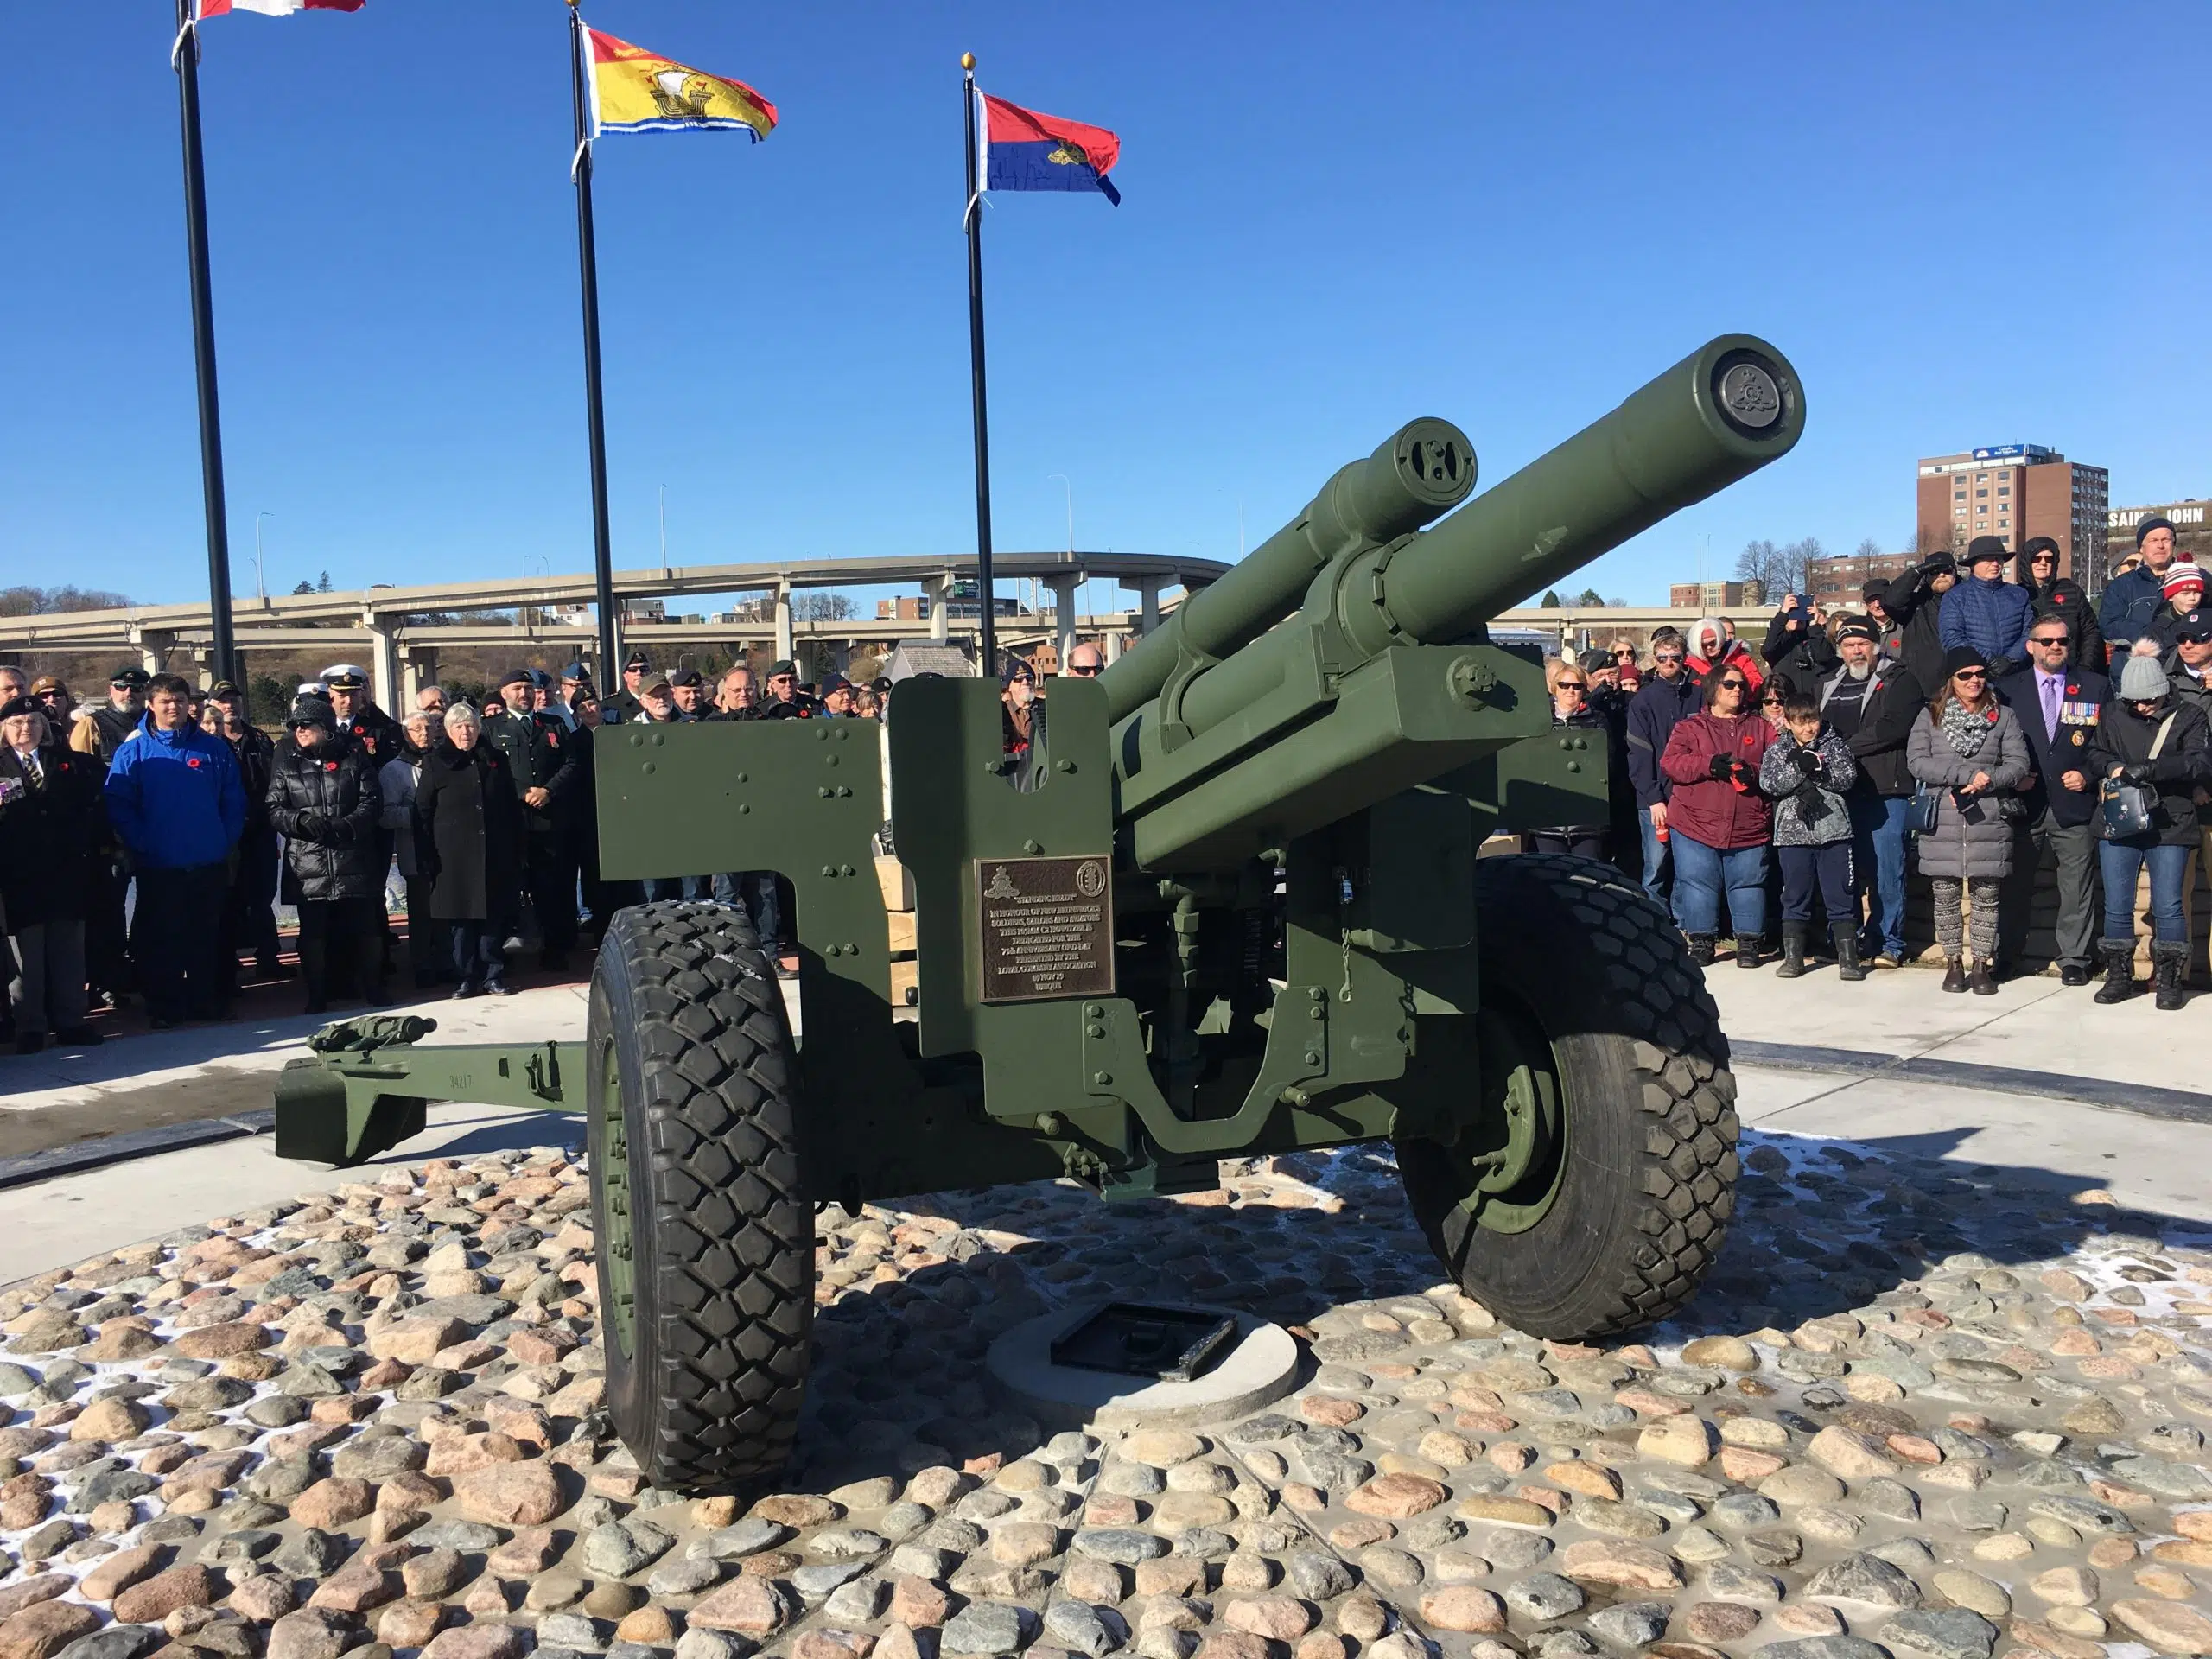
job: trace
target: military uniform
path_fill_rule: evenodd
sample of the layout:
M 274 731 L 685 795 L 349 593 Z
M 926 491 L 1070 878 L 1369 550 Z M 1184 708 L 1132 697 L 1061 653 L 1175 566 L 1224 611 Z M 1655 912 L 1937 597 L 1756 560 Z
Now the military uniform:
M 86 971 L 90 985 L 111 995 L 134 988 L 132 967 L 128 950 L 125 918 L 131 874 L 118 855 L 102 856 L 92 874 L 86 927 Z M 67 739 L 72 750 L 97 757 L 103 772 L 111 766 L 118 747 L 138 729 L 143 710 L 118 709 L 111 701 L 80 710 Z M 111 677 L 111 689 L 129 688 L 142 694 L 150 677 L 141 667 L 128 664 Z
M 576 785 L 588 777 L 587 767 L 579 765 L 575 737 L 558 718 L 547 711 L 487 713 L 483 722 L 483 740 L 498 748 L 509 765 L 518 800 L 534 788 L 544 788 L 550 798 L 543 807 L 522 806 L 525 834 L 525 881 L 541 936 L 543 961 L 549 967 L 560 967 L 576 938 L 578 868 L 574 830 Z

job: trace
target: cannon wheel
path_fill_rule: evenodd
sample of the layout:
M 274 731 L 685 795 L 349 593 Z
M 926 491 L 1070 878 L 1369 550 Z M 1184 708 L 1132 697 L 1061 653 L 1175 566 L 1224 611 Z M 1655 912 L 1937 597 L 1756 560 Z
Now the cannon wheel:
M 813 1292 L 814 1220 L 798 1166 L 797 1059 L 776 974 L 742 910 L 680 901 L 620 911 L 600 948 L 589 996 L 586 1103 L 608 1408 L 617 1431 L 653 1484 L 681 1491 L 734 1491 L 773 1476 L 785 1462 L 795 1438 L 810 1357 Z
M 1477 1019 L 1481 1109 L 1467 1116 L 1456 1142 L 1403 1137 L 1395 1148 L 1408 1201 L 1433 1249 L 1465 1291 L 1507 1323 L 1540 1337 L 1582 1340 L 1662 1319 L 1688 1301 L 1719 1249 L 1730 1215 L 1738 1164 L 1734 1084 L 1715 1007 L 1669 918 L 1635 884 L 1607 864 L 1540 855 L 1481 860 L 1476 879 L 1482 1009 Z

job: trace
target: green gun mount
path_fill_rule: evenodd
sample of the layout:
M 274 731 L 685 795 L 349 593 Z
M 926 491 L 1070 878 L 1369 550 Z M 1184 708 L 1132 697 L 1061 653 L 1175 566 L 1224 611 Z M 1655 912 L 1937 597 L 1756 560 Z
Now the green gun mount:
M 995 683 L 920 678 L 899 688 L 887 725 L 827 720 L 604 728 L 595 741 L 601 873 L 612 879 L 774 870 L 796 893 L 800 1039 L 795 1040 L 773 963 L 741 909 L 683 901 L 620 912 L 596 960 L 584 1041 L 505 1049 L 416 1044 L 404 1030 L 345 1028 L 279 1081 L 279 1153 L 349 1162 L 386 1150 L 422 1122 L 409 1103 L 448 1098 L 584 1113 L 590 1154 L 610 1413 L 650 1480 L 679 1490 L 737 1490 L 773 1478 L 796 1436 L 813 1306 L 814 1210 L 959 1187 L 1070 1177 L 1116 1200 L 1215 1187 L 1220 1158 L 1389 1141 L 1415 1216 L 1454 1281 L 1505 1319 L 1535 1334 L 1578 1339 L 1649 1324 L 1686 1302 L 1721 1243 L 1736 1174 L 1733 1083 L 1713 1004 L 1667 915 L 1611 866 L 1552 856 L 1482 856 L 1495 833 L 1606 816 L 1605 746 L 1554 723 L 1539 663 L 1488 640 L 1488 620 L 1623 541 L 1789 451 L 1805 421 L 1799 378 L 1772 346 L 1734 334 L 1713 340 L 1505 482 L 1472 498 L 1476 457 L 1457 428 L 1419 420 L 1335 476 L 1304 512 L 1095 681 L 1051 681 L 1027 753 L 1006 754 Z M 913 963 L 898 963 L 879 848 L 887 751 L 899 920 L 911 920 Z

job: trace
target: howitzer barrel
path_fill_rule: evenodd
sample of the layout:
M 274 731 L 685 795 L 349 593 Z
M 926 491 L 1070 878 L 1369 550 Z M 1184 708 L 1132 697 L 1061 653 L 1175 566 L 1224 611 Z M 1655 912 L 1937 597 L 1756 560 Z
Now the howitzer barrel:
M 1183 652 L 1220 658 L 1257 638 L 1295 608 L 1313 575 L 1333 559 L 1360 546 L 1379 546 L 1420 527 L 1466 499 L 1475 481 L 1478 465 L 1465 434 L 1446 421 L 1423 417 L 1407 423 L 1370 455 L 1342 467 L 1301 512 L 1219 579 L 1185 601 L 1168 620 L 1099 677 L 1109 696 L 1110 717 L 1118 720 L 1158 694 Z
M 1399 545 L 1370 548 L 1339 563 L 1332 604 L 1350 641 L 1370 656 L 1395 644 L 1449 644 L 1615 546 L 1786 454 L 1802 434 L 1806 412 L 1801 382 L 1785 357 L 1752 335 L 1719 337 L 1647 384 L 1613 410 L 1446 518 Z M 1191 681 L 1180 716 L 1192 732 L 1203 731 L 1281 683 L 1285 645 L 1262 639 Z M 1308 594 L 1309 616 L 1325 595 Z

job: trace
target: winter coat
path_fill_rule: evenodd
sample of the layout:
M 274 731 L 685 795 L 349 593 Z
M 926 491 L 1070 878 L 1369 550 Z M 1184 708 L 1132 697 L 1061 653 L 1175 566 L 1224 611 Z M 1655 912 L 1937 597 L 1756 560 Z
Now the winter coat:
M 2098 797 L 2088 750 L 2111 694 L 2110 682 L 2101 671 L 2069 667 L 2063 687 L 2059 730 L 2055 742 L 2046 732 L 2036 668 L 2032 664 L 2005 677 L 1995 688 L 1999 699 L 2012 709 L 2022 728 L 2033 767 L 2028 787 L 2020 792 L 2031 823 L 2050 810 L 2056 823 L 2069 827 L 2088 824 L 2097 813 Z M 2090 787 L 2082 792 L 2067 790 L 2058 780 L 2069 771 L 2082 771 Z
M 2139 637 L 2149 637 L 2156 642 L 2161 657 L 2172 652 L 2177 647 L 2179 632 L 2184 623 L 2202 625 L 2207 619 L 2203 607 L 2200 604 L 2185 612 L 2176 611 L 2171 604 L 2164 604 L 2157 610 Z
M 533 833 L 550 833 L 567 827 L 577 772 L 571 764 L 575 747 L 570 732 L 557 718 L 543 711 L 495 715 L 486 712 L 478 747 L 490 746 L 503 754 L 518 801 L 530 787 L 544 787 L 550 798 L 542 808 L 523 807 L 524 828 Z
M 1700 711 L 1675 726 L 1662 758 L 1662 769 L 1673 785 L 1668 813 L 1669 829 L 1719 850 L 1736 850 L 1767 842 L 1771 834 L 1771 813 L 1769 801 L 1755 788 L 1740 790 L 1733 780 L 1710 777 L 1711 760 L 1719 753 L 1748 764 L 1755 780 L 1775 734 L 1772 726 L 1757 711 L 1729 718 Z
M 1959 755 L 1940 729 L 1933 715 L 1924 709 L 1912 729 L 1906 755 L 1911 776 L 1940 794 L 1936 830 L 1917 837 L 1919 869 L 1925 876 L 1950 878 L 2001 877 L 2009 873 L 2013 832 L 2002 804 L 2031 770 L 2026 738 L 2012 712 L 1992 698 L 1995 719 L 1980 752 L 1970 760 Z M 1991 785 L 1982 794 L 1962 800 L 1954 791 L 1970 781 L 1977 772 L 1986 773 Z
M 1814 695 L 1824 677 L 1836 667 L 1839 658 L 1827 635 L 1800 613 L 1782 611 L 1771 620 L 1761 652 L 1772 675 L 1789 692 Z M 1801 626 L 1794 629 L 1789 626 L 1793 615 L 1798 616 Z
M 1818 847 L 1850 840 L 1853 830 L 1844 796 L 1856 780 L 1858 769 L 1843 739 L 1824 725 L 1811 746 L 1802 746 L 1787 729 L 1777 734 L 1760 763 L 1760 790 L 1774 800 L 1773 839 L 1777 846 Z M 1805 764 L 1816 756 L 1818 766 Z
M 225 863 L 243 833 L 246 814 L 243 786 L 235 755 L 227 741 L 190 724 L 168 733 L 156 729 L 149 713 L 112 756 L 104 789 L 107 816 L 118 838 L 142 869 L 187 869 Z
M 2107 584 L 2098 610 L 2098 620 L 2107 649 L 2115 655 L 2124 652 L 2135 639 L 2145 631 L 2164 602 L 2163 577 L 2149 569 L 2148 565 L 2140 565 Z
M 1626 769 L 1633 787 L 1636 805 L 1642 810 L 1667 801 L 1673 787 L 1662 771 L 1659 764 L 1675 725 L 1699 709 L 1700 692 L 1695 677 L 1685 670 L 1669 682 L 1652 672 L 1628 703 L 1625 724 Z
M 2074 579 L 2056 575 L 2048 585 L 2029 586 L 2035 618 L 2056 617 L 2067 622 L 2070 633 L 2068 664 L 2103 671 L 2107 664 L 2104 638 L 2094 608 L 2088 604 L 2084 589 Z
M 1716 666 L 1734 665 L 1745 672 L 1754 702 L 1767 677 L 1767 666 L 1738 639 L 1731 641 L 1723 651 L 1717 663 L 1693 655 L 1688 658 L 1686 665 L 1689 673 L 1700 684 L 1713 673 Z
M 379 826 L 392 836 L 395 856 L 402 875 L 412 880 L 421 874 L 414 854 L 413 806 L 423 754 L 404 749 L 398 755 L 385 761 L 377 771 L 382 803 Z
M 2164 663 L 2177 699 L 2194 705 L 2207 715 L 2208 726 L 2212 728 L 2212 680 L 2201 680 L 2193 676 L 2175 652 L 2168 655 Z M 2196 790 L 2196 817 L 2200 828 L 2212 829 L 2212 788 Z
M 242 737 L 232 742 L 233 754 L 238 766 L 246 804 L 246 818 L 243 838 L 247 843 L 257 843 L 273 850 L 276 834 L 270 821 L 266 799 L 268 785 L 273 770 L 276 751 L 272 739 L 255 728 L 247 727 Z
M 86 920 L 90 914 L 92 873 L 109 842 L 99 759 L 51 741 L 36 751 L 44 785 L 35 791 L 16 751 L 0 743 L 0 912 L 10 931 L 53 923 Z
M 2108 704 L 2088 753 L 2094 778 L 2101 782 L 2117 766 L 2146 762 L 2162 722 L 2171 714 L 2174 722 L 2152 767 L 2152 828 L 2146 833 L 2123 838 L 2111 838 L 2099 813 L 2100 836 L 2134 847 L 2164 845 L 2196 849 L 2199 843 L 2194 791 L 2212 785 L 2212 734 L 2203 709 L 2192 701 L 2170 696 L 2161 712 L 2146 720 L 2119 699 Z
M 1857 790 L 1890 799 L 1912 795 L 1915 785 L 1905 762 L 1905 751 L 1914 721 L 1925 709 L 1924 697 L 1910 671 L 1897 663 L 1878 658 L 1869 674 L 1872 683 L 1863 699 L 1858 727 L 1844 740 L 1856 764 Z M 1840 668 L 1822 686 L 1818 697 L 1825 719 L 1848 670 Z
M 368 757 L 345 738 L 333 734 L 312 749 L 294 746 L 279 756 L 272 770 L 267 797 L 271 824 L 285 837 L 284 856 L 300 902 L 321 902 L 382 895 L 388 856 L 378 827 L 383 799 Z
M 1961 579 L 1942 599 L 1939 620 L 1940 640 L 1945 652 L 1968 645 L 1980 651 L 1989 665 L 2001 672 L 2003 664 L 2017 665 L 2025 656 L 2025 636 L 2035 609 L 2027 589 L 1999 578 L 1986 581 L 1969 576 Z
M 1941 638 L 1940 616 L 1942 601 L 1948 595 L 1936 594 L 1931 586 L 1932 575 L 1916 564 L 1903 573 L 1882 598 L 1885 611 L 1903 629 L 1897 655 L 1916 684 L 1924 690 L 1942 681 L 1942 663 L 1947 651 Z
M 361 753 L 373 772 L 390 760 L 406 752 L 404 730 L 398 721 L 371 701 L 365 701 L 362 709 L 349 720 L 339 721 L 338 731 Z
M 466 753 L 443 740 L 423 760 L 414 797 L 414 829 L 418 876 L 430 880 L 428 915 L 440 921 L 478 920 L 502 924 L 518 911 L 522 887 L 524 814 L 504 755 L 486 740 L 482 739 Z

